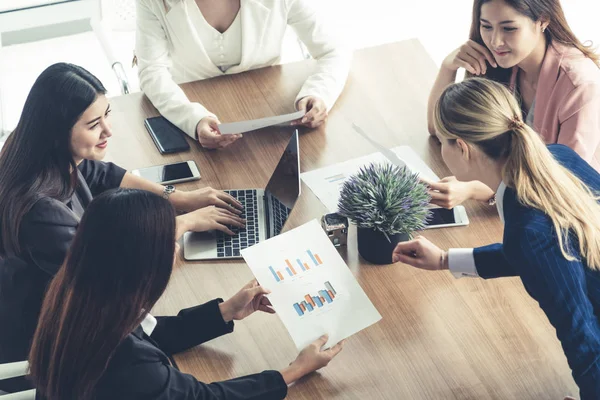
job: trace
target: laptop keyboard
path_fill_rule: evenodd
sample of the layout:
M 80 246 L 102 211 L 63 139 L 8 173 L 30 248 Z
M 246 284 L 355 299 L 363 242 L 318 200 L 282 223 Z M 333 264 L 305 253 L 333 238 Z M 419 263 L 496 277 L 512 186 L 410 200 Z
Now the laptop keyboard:
M 258 213 L 257 200 L 257 194 L 256 190 L 229 190 L 224 191 L 239 201 L 243 207 L 243 212 L 240 217 L 246 219 L 246 228 L 228 227 L 237 235 L 231 236 L 221 231 L 217 231 L 217 257 L 221 258 L 226 257 L 239 257 L 242 249 L 246 248 L 258 243 L 259 239 Z
M 280 234 L 287 219 L 291 211 L 292 210 L 287 207 L 275 197 L 268 192 L 269 203 L 272 212 L 270 214 L 274 219 L 274 236 L 278 235 Z

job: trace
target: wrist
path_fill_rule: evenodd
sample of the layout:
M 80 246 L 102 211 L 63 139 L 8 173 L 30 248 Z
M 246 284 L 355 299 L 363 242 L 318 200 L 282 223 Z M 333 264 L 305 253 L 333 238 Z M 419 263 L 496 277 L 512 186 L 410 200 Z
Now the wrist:
M 305 374 L 301 368 L 297 366 L 295 360 L 287 367 L 281 370 L 280 372 L 286 384 L 289 385 L 293 383 L 305 375 Z
M 449 268 L 448 253 L 447 251 L 443 251 L 440 256 L 440 270 L 448 270 Z
M 490 198 L 494 196 L 494 192 L 485 184 L 479 181 L 471 181 L 467 183 L 468 187 L 469 199 L 476 200 L 482 202 L 488 202 Z
M 225 323 L 230 323 L 233 319 L 232 313 L 231 313 L 228 301 L 223 301 L 225 302 L 219 303 L 219 308 L 223 319 Z
M 189 211 L 188 208 L 188 192 L 177 190 L 168 196 L 170 197 L 168 198 L 171 203 L 177 210 L 182 211 Z

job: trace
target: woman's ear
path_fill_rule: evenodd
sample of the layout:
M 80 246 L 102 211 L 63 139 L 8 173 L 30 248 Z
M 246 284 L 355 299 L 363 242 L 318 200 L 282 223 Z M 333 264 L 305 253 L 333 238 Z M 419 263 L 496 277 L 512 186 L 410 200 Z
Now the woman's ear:
M 540 21 L 541 32 L 544 33 L 549 25 L 551 21 L 542 19 Z
M 456 140 L 456 144 L 459 148 L 461 152 L 463 158 L 467 161 L 471 158 L 471 150 L 468 145 L 465 141 L 459 138 Z

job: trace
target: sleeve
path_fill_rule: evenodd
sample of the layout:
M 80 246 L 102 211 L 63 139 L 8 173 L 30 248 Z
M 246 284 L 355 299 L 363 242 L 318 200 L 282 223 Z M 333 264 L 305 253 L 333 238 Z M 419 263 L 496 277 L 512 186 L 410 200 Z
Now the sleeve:
M 560 129 L 557 143 L 565 145 L 577 152 L 582 158 L 588 162 L 592 160 L 596 152 L 600 147 L 600 84 L 594 83 L 590 83 L 577 87 L 567 95 L 564 103 L 559 112 Z
M 48 198 L 44 198 L 37 202 L 24 217 L 21 223 L 19 236 L 23 252 L 28 259 L 39 268 L 51 276 L 55 275 L 63 263 L 78 226 L 78 221 L 68 209 L 57 201 Z
M 152 103 L 162 115 L 192 138 L 196 139 L 196 126 L 201 119 L 208 116 L 215 116 L 200 104 L 190 102 L 180 87 L 175 83 L 169 70 L 172 64 L 170 55 L 168 38 L 160 21 L 149 5 L 147 0 L 137 0 L 137 22 L 135 52 L 138 64 L 138 71 L 140 87 Z
M 88 160 L 85 160 L 77 167 L 83 176 L 91 192 L 94 197 L 107 190 L 118 188 L 120 185 L 126 172 L 126 170 L 112 163 Z
M 277 400 L 284 399 L 287 394 L 287 386 L 281 374 L 277 371 L 265 371 L 260 373 L 208 384 L 200 382 L 191 375 L 182 373 L 175 368 L 159 362 L 139 363 L 132 366 L 132 370 L 124 384 L 128 386 L 131 393 L 130 397 L 125 392 L 122 398 L 150 398 L 157 400 L 266 400 Z M 136 383 L 144 382 L 143 387 Z
M 185 309 L 180 311 L 177 316 L 171 317 L 157 317 L 157 324 L 152 333 L 151 337 L 159 346 L 161 350 L 168 354 L 174 354 L 183 351 L 200 344 L 233 331 L 234 326 L 233 322 L 225 323 L 218 304 L 224 300 L 220 299 L 215 299 L 205 304 Z
M 325 21 L 319 17 L 316 8 L 307 0 L 289 0 L 288 9 L 288 23 L 296 33 L 299 38 L 307 47 L 312 57 L 317 60 L 316 70 L 305 82 L 296 98 L 296 104 L 301 98 L 311 95 L 322 98 L 327 106 L 328 110 L 332 108 L 343 89 L 350 69 L 352 53 L 339 39 L 335 38 L 331 29 L 327 29 Z
M 528 228 L 515 241 L 516 247 L 508 252 L 509 256 L 521 260 L 522 270 L 520 274 L 526 289 L 539 304 L 556 330 L 557 336 L 561 343 L 575 381 L 579 387 L 582 400 L 600 398 L 600 324 L 594 312 L 594 308 L 587 295 L 586 266 L 579 261 L 569 261 L 563 257 L 555 235 L 542 232 Z
M 456 248 L 448 250 L 448 263 L 449 269 L 453 276 L 458 279 L 464 277 L 478 277 L 475 261 L 472 248 Z
M 474 259 L 478 275 L 482 278 L 487 279 L 503 277 L 507 277 L 518 276 L 518 275 L 513 266 L 508 261 L 504 253 L 503 245 L 498 243 L 473 249 Z

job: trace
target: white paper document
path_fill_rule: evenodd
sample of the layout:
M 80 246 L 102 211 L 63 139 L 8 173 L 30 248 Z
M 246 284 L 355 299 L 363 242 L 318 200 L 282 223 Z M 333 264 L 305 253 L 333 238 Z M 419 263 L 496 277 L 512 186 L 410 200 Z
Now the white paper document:
M 379 163 L 389 163 L 388 158 L 381 153 L 375 153 L 343 162 L 319 169 L 307 172 L 301 174 L 301 178 L 331 213 L 338 211 L 338 203 L 342 186 L 347 179 L 358 172 L 360 168 L 368 165 L 374 162 Z M 410 170 L 418 174 L 425 179 L 433 181 L 440 181 L 436 175 L 414 151 L 408 146 L 400 146 L 395 148 L 391 149 L 406 165 Z
M 277 313 L 289 332 L 298 350 L 302 349 L 325 333 L 330 336 L 325 348 L 331 346 L 379 321 L 381 317 L 317 221 L 313 220 L 308 223 L 243 250 L 242 255 L 260 284 L 271 291 L 268 297 Z
M 220 133 L 224 135 L 231 134 L 235 134 L 247 132 L 271 126 L 288 123 L 301 118 L 305 115 L 306 111 L 298 111 L 293 113 L 265 118 L 229 123 L 219 124 L 218 127 Z

